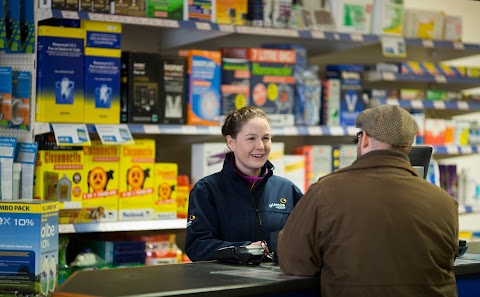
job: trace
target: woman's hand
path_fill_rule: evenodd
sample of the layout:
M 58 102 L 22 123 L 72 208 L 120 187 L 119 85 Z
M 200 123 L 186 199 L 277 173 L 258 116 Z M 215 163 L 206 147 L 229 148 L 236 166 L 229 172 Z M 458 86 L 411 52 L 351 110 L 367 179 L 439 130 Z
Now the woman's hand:
M 253 242 L 253 243 L 249 245 L 252 246 L 260 246 L 264 249 L 265 253 L 269 253 L 269 250 L 265 241 L 256 241 L 258 242 Z

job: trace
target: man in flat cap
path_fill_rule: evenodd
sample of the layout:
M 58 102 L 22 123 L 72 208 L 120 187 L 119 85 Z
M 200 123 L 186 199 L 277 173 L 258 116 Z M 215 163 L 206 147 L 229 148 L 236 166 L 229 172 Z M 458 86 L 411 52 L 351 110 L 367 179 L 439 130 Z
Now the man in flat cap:
M 396 105 L 384 105 L 362 111 L 355 121 L 361 130 L 358 134 L 358 158 L 351 165 L 327 175 L 311 186 L 293 211 L 280 235 L 278 243 L 278 254 L 281 268 L 285 273 L 309 276 L 320 275 L 321 297 L 366 296 L 393 296 L 397 297 L 426 296 L 457 296 L 455 276 L 453 272 L 454 260 L 458 250 L 458 206 L 455 200 L 443 190 L 418 176 L 407 158 L 419 126 L 407 111 Z

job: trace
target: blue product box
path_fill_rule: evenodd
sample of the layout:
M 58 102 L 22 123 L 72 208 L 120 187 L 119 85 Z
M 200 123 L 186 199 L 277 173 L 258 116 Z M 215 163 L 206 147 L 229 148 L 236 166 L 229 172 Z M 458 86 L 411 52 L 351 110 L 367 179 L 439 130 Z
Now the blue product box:
M 83 29 L 61 27 L 45 26 L 39 26 L 38 31 L 38 57 L 37 80 L 37 111 L 36 118 L 38 122 L 84 123 L 84 106 L 84 33 Z
M 339 103 L 339 125 L 344 126 L 355 126 L 355 120 L 360 112 L 365 109 L 365 105 L 362 94 L 362 82 L 361 77 L 363 70 L 363 66 L 357 65 L 327 65 L 327 80 L 338 80 L 340 84 L 339 98 L 332 98 Z
M 30 201 L 15 200 L 11 201 L 0 201 L 0 291 L 3 296 L 51 296 L 57 285 L 58 245 L 58 202 L 34 200 Z
M 0 188 L 0 200 L 12 200 L 13 190 L 13 162 L 15 154 L 16 145 L 17 139 L 13 137 L 0 137 L 0 181 L 1 179 Z
M 12 68 L 7 66 L 0 66 L 0 126 L 8 126 L 10 120 L 11 114 L 12 88 Z

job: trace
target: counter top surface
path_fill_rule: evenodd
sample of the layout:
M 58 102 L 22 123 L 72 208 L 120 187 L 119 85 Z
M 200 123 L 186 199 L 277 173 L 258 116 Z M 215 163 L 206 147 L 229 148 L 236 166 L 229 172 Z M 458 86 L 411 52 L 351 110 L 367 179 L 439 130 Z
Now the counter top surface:
M 214 262 L 199 262 L 194 263 L 154 266 L 102 270 L 79 271 L 67 280 L 53 295 L 54 297 L 73 296 L 139 296 L 143 294 L 150 296 L 225 296 L 229 297 L 279 293 L 291 291 L 319 291 L 319 282 L 318 278 L 290 276 L 281 272 L 279 267 L 270 265 L 266 263 L 259 266 L 247 266 L 222 264 Z

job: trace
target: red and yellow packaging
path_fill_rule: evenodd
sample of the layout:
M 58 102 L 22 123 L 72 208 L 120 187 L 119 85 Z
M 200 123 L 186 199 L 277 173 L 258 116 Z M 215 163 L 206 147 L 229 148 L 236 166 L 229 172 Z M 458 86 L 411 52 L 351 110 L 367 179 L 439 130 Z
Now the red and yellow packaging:
M 98 217 L 93 219 L 104 221 L 116 221 L 118 218 L 119 173 L 120 151 L 121 147 L 117 145 L 102 145 L 101 141 L 92 141 L 92 145 L 84 147 L 86 190 L 82 196 L 82 208 L 92 209 L 96 209 Z
M 155 184 L 154 178 L 155 156 L 155 140 L 135 140 L 135 144 L 131 145 L 125 145 L 121 146 L 120 160 L 119 191 L 119 220 L 150 220 L 154 218 Z
M 175 219 L 177 216 L 177 203 L 176 199 L 177 193 L 177 187 L 178 165 L 175 163 L 155 163 L 155 207 L 154 205 L 155 212 L 155 219 Z

